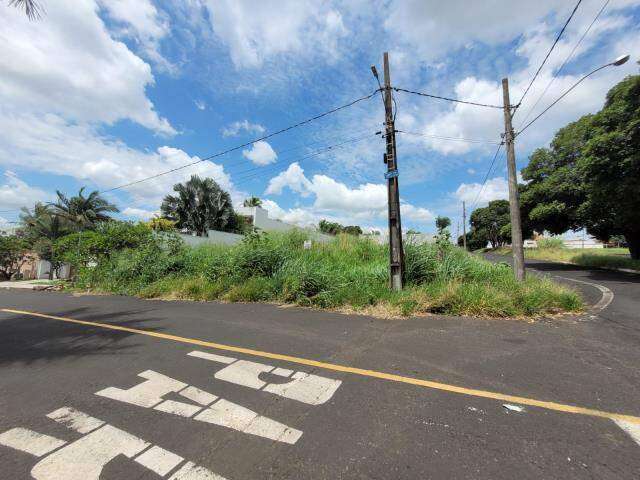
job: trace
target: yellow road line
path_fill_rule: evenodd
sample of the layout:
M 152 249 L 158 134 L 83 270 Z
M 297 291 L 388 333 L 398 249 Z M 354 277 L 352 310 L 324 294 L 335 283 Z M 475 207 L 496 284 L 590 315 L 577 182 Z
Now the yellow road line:
M 75 319 L 13 309 L 0 309 L 4 312 L 30 316 L 95 327 L 149 336 L 182 343 L 283 361 L 325 369 L 419 386 L 443 391 L 525 405 L 560 412 L 578 414 L 615 420 L 621 420 L 640 425 L 640 417 L 603 411 L 599 410 L 511 395 L 457 386 L 443 383 L 353 367 L 329 363 L 287 355 L 268 352 L 185 337 L 110 324 Z

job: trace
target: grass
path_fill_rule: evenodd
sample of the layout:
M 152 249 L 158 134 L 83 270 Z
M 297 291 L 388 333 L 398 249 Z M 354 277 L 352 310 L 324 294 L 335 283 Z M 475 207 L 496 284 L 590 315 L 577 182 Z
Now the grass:
M 523 283 L 515 282 L 510 266 L 493 264 L 453 246 L 441 250 L 435 245 L 406 245 L 406 272 L 407 288 L 401 292 L 390 292 L 388 288 L 388 249 L 371 241 L 350 236 L 341 236 L 326 244 L 314 244 L 311 249 L 303 249 L 303 243 L 307 236 L 305 232 L 291 232 L 286 234 L 273 234 L 248 237 L 243 243 L 233 246 L 211 245 L 175 248 L 171 251 L 154 244 L 116 252 L 101 259 L 95 268 L 80 268 L 76 286 L 95 291 L 134 295 L 147 298 L 186 299 L 204 301 L 217 300 L 233 302 L 258 301 L 281 303 L 394 317 L 430 313 L 495 317 L 528 317 L 568 311 L 579 311 L 583 306 L 580 296 L 575 292 L 550 281 L 532 276 Z
M 628 249 L 624 248 L 582 249 L 571 249 L 554 246 L 549 248 L 545 248 L 525 249 L 525 257 L 532 259 L 545 260 L 570 263 L 588 267 L 621 268 L 640 271 L 640 260 L 634 260 L 630 258 Z M 495 251 L 498 253 L 511 254 L 511 248 L 502 248 Z

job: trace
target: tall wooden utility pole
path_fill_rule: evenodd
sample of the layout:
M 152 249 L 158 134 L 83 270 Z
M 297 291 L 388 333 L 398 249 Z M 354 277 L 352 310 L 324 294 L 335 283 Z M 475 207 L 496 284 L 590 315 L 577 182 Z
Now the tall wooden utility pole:
M 463 216 L 463 245 L 465 252 L 467 249 L 466 228 L 466 208 L 465 201 L 462 202 Z
M 395 132 L 389 62 L 388 53 L 384 52 L 384 92 L 386 149 L 385 160 L 387 167 L 386 177 L 388 182 L 388 210 L 389 232 L 390 262 L 390 286 L 392 290 L 399 291 L 403 288 L 404 259 L 402 239 L 400 205 L 398 179 Z
M 512 248 L 514 263 L 514 273 L 517 280 L 520 281 L 524 280 L 525 274 L 525 270 L 523 246 L 519 197 L 516 172 L 516 167 L 514 143 L 514 133 L 512 125 L 512 117 L 509 93 L 508 78 L 502 79 L 505 128 L 505 143 L 507 154 L 508 178 L 510 212 L 512 244 Z

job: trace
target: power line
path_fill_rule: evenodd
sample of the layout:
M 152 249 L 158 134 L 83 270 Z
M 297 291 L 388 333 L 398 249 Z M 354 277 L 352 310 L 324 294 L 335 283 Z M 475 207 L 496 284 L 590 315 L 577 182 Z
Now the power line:
M 534 104 L 528 111 L 527 114 L 520 124 L 520 128 L 524 124 L 556 79 L 573 56 L 575 52 L 603 12 L 610 2 L 610 0 L 606 0 L 588 27 L 573 48 L 562 64 L 556 72 Z
M 417 132 L 410 132 L 401 130 L 397 130 L 397 133 L 426 137 L 427 138 L 439 139 L 443 140 L 458 141 L 468 143 L 489 144 L 493 145 L 497 145 L 500 143 L 494 141 L 478 139 L 471 139 L 460 137 L 453 137 L 437 135 L 426 134 Z
M 481 103 L 470 101 L 456 99 L 448 97 L 440 96 L 435 95 L 422 92 L 419 92 L 401 88 L 393 87 L 394 91 L 414 94 L 420 96 L 452 102 L 471 105 L 483 107 L 492 108 L 502 109 L 504 107 L 501 105 L 494 105 Z
M 542 69 L 549 57 L 559 41 L 578 8 L 582 2 L 582 0 L 578 0 L 572 11 L 570 15 L 563 26 L 541 64 L 537 70 L 528 86 L 519 101 L 515 106 L 513 115 L 514 115 L 532 86 Z
M 99 193 L 106 193 L 125 188 L 150 180 L 154 179 L 167 174 L 219 157 L 261 141 L 286 132 L 312 122 L 326 116 L 352 106 L 360 102 L 371 98 L 379 92 L 376 90 L 372 93 L 354 100 L 350 102 L 320 114 L 276 131 L 272 133 L 242 144 L 230 148 L 201 159 L 197 160 L 151 176 L 108 189 L 102 191 Z
M 488 169 L 483 181 L 481 188 L 475 198 L 470 211 L 475 209 L 479 199 L 484 190 L 485 185 L 493 169 L 494 165 L 504 143 L 504 142 L 499 143 L 490 165 L 489 169 Z
M 337 149 L 343 148 L 348 144 L 356 143 L 370 138 L 377 134 L 371 134 L 363 136 L 352 138 L 345 141 L 324 147 L 314 152 L 308 154 L 301 157 L 281 159 L 279 161 L 264 167 L 257 167 L 234 173 L 237 175 L 242 175 L 233 181 L 234 185 L 240 184 L 248 179 L 255 178 L 280 167 L 287 163 L 300 162 L 313 158 Z M 247 175 L 241 176 L 244 174 L 249 174 Z
M 585 75 L 581 78 L 573 85 L 539 114 L 532 120 L 523 127 L 516 135 L 518 136 L 526 130 L 530 126 L 561 100 L 563 98 L 579 85 L 587 78 L 593 74 L 599 71 L 612 65 L 612 63 L 601 66 L 596 69 Z

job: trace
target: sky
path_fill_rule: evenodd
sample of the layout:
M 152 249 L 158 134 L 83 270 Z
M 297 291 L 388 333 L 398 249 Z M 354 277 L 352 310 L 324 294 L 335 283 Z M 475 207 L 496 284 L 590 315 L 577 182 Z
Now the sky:
M 271 217 L 305 226 L 323 219 L 362 226 L 366 230 L 385 229 L 386 203 L 384 140 L 375 133 L 383 129 L 384 109 L 379 95 L 318 120 L 220 156 L 215 155 L 372 93 L 378 87 L 369 66 L 381 68 L 383 51 L 389 52 L 393 86 L 486 104 L 502 104 L 501 78 L 509 77 L 512 104 L 520 98 L 576 3 L 568 0 L 488 0 L 483 2 L 424 0 L 39 0 L 45 13 L 34 22 L 4 0 L 0 4 L 0 176 L 0 224 L 18 221 L 20 208 L 55 200 L 56 189 L 72 196 L 82 187 L 100 191 L 120 209 L 119 219 L 141 220 L 157 215 L 163 197 L 193 174 L 212 177 L 231 194 L 235 206 L 251 195 L 261 198 Z M 470 210 L 507 196 L 505 156 L 499 155 L 491 172 L 489 167 L 504 128 L 502 111 L 396 92 L 396 120 L 397 138 L 403 228 L 433 233 L 435 216 L 449 216 L 456 234 L 465 200 Z M 627 52 L 633 56 L 627 64 L 602 70 L 588 79 L 516 139 L 517 168 L 525 167 L 533 149 L 546 146 L 560 127 L 602 107 L 606 92 L 627 75 L 637 74 L 640 49 L 640 0 L 612 0 L 584 37 L 605 0 L 584 0 L 514 117 L 516 131 L 583 75 Z M 120 189 L 110 190 L 196 161 L 192 166 Z

